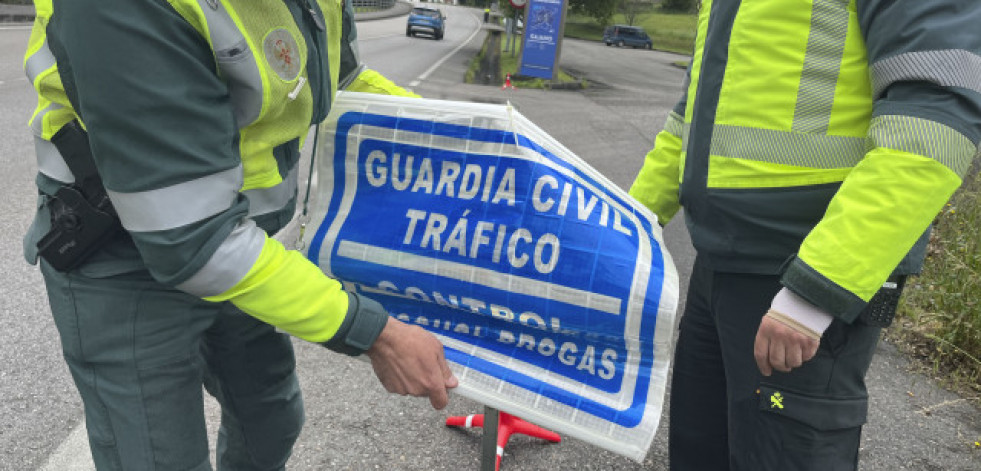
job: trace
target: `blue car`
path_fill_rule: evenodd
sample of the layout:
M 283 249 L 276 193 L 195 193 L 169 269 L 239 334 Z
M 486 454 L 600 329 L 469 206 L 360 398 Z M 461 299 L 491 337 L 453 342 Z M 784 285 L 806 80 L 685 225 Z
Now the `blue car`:
M 644 29 L 638 27 L 625 25 L 613 25 L 608 27 L 604 30 L 603 41 L 608 46 L 615 45 L 619 47 L 629 46 L 636 48 L 652 49 L 652 40 Z
M 413 36 L 418 32 L 430 34 L 434 39 L 438 40 L 443 39 L 445 18 L 441 10 L 432 8 L 420 7 L 415 7 L 411 11 L 408 17 L 406 32 L 406 36 Z

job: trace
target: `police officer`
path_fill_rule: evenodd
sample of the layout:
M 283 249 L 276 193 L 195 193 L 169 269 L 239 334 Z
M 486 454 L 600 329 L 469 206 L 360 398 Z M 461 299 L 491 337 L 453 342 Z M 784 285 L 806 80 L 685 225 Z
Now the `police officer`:
M 629 192 L 666 222 L 682 207 L 697 254 L 677 345 L 671 391 L 669 446 L 671 470 L 855 470 L 862 426 L 866 422 L 867 394 L 864 379 L 882 326 L 889 322 L 905 275 L 918 271 L 929 224 L 961 182 L 981 142 L 981 4 L 975 0 L 770 0 L 765 2 L 704 0 L 699 13 L 695 51 L 682 99 L 671 113 Z
M 276 329 L 349 355 L 367 354 L 380 381 L 390 392 L 428 397 L 436 409 L 446 406 L 448 389 L 457 385 L 435 336 L 389 317 L 378 303 L 346 291 L 302 256 L 269 236 L 284 226 L 295 212 L 299 152 L 309 128 L 323 120 L 338 89 L 408 94 L 358 62 L 354 17 L 349 0 L 36 0 L 37 17 L 25 59 L 25 69 L 38 94 L 38 108 L 30 121 L 37 147 L 39 200 L 36 219 L 24 242 L 28 262 L 40 262 L 66 360 L 82 398 L 93 459 L 98 469 L 210 469 L 201 383 L 223 406 L 216 458 L 220 469 L 283 469 L 304 419 L 290 338 Z

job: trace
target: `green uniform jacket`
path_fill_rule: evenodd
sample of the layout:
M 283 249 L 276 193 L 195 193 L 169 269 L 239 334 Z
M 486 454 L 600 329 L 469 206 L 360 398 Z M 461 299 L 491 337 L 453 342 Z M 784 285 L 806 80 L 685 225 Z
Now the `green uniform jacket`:
M 699 14 L 695 50 L 683 98 L 674 109 L 629 192 L 666 222 L 683 206 L 695 249 L 717 270 L 782 275 L 782 284 L 838 318 L 851 322 L 893 271 L 912 273 L 922 264 L 922 252 L 910 251 L 959 185 L 977 152 L 981 129 L 981 2 L 970 0 L 704 0 Z
M 349 310 L 348 295 L 303 256 L 269 237 L 291 219 L 295 210 L 300 149 L 311 125 L 322 122 L 338 89 L 408 94 L 376 73 L 361 68 L 357 54 L 353 10 L 346 0 L 37 0 L 37 16 L 25 60 L 25 69 L 40 98 L 31 125 L 38 149 L 38 185 L 42 195 L 52 195 L 58 187 L 74 179 L 50 138 L 67 122 L 77 118 L 87 129 L 96 166 L 122 223 L 138 249 L 132 264 L 146 267 L 158 281 L 211 301 L 230 301 L 247 313 L 309 341 L 324 342 L 348 333 L 358 309 Z M 29 262 L 36 257 L 32 250 L 39 231 L 32 231 L 26 244 Z M 34 226 L 44 226 L 43 208 Z M 376 320 L 368 323 L 378 330 L 385 322 Z

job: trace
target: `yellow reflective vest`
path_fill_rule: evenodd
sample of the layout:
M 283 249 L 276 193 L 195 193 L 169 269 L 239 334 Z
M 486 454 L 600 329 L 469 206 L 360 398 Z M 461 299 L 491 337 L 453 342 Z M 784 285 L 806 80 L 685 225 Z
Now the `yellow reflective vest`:
M 719 271 L 782 275 L 782 284 L 844 321 L 852 321 L 892 272 L 915 272 L 923 253 L 912 249 L 964 177 L 981 142 L 981 34 L 981 3 L 974 0 L 941 0 L 928 2 L 871 0 L 704 0 L 698 16 L 695 49 L 682 99 L 667 119 L 629 192 L 666 222 L 682 207 L 697 252 Z
M 37 146 L 39 188 L 44 196 L 75 179 L 50 139 L 66 123 L 77 118 L 86 128 L 100 176 L 125 228 L 133 240 L 133 266 L 112 268 L 122 271 L 144 266 L 158 281 L 208 300 L 232 302 L 247 313 L 305 339 L 321 343 L 331 338 L 345 319 L 349 299 L 337 281 L 327 278 L 315 265 L 269 236 L 291 219 L 295 210 L 300 149 L 311 126 L 323 120 L 338 89 L 409 94 L 375 72 L 363 68 L 358 60 L 353 10 L 346 0 L 41 0 L 35 2 L 37 16 L 25 57 L 24 68 L 38 95 L 38 106 L 30 122 Z M 37 256 L 30 250 L 40 231 L 32 230 L 25 245 L 30 262 Z M 43 203 L 35 226 L 47 217 Z

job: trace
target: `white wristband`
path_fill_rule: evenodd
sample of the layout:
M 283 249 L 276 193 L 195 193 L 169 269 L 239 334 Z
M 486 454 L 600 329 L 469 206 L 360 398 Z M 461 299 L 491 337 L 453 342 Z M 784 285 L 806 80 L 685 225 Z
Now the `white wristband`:
M 771 304 L 771 309 L 779 312 L 819 334 L 823 334 L 833 320 L 833 316 L 802 298 L 795 293 L 784 287 L 774 298 Z

